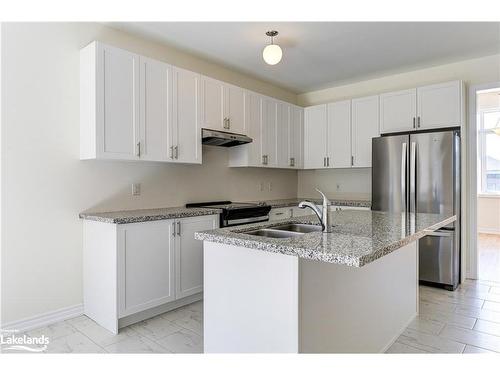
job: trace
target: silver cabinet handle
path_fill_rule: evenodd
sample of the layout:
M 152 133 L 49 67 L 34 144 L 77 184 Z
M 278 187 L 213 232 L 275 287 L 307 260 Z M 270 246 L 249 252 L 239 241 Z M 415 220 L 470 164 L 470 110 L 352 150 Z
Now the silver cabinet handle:
M 351 156 L 351 166 L 354 166 L 354 156 Z
M 179 151 L 179 147 L 177 146 L 174 147 L 175 151 L 175 159 L 178 159 Z
M 262 158 L 262 163 L 263 165 L 267 165 L 268 163 L 268 155 L 263 155 Z
M 230 120 L 232 119 L 228 118 L 227 121 L 227 129 L 230 129 L 230 124 L 231 126 Z
M 293 157 L 291 158 L 290 159 L 290 166 L 294 167 L 295 165 L 295 158 Z
M 173 153 L 174 146 L 170 146 L 170 158 L 173 159 L 174 159 L 174 151 Z
M 327 156 L 327 167 L 331 166 L 330 165 L 330 158 L 331 157 Z
M 416 128 L 416 119 L 417 118 L 413 117 L 413 128 Z
M 137 144 L 137 156 L 140 157 L 141 155 L 141 144 L 140 140 Z
M 401 169 L 401 183 L 402 201 L 402 205 L 404 208 L 404 210 L 407 210 L 407 200 L 406 179 L 406 168 L 407 150 L 407 146 L 406 142 L 402 144 L 402 148 Z
M 417 128 L 420 128 L 420 116 L 418 116 L 417 119 Z
M 172 224 L 172 236 L 175 237 L 176 235 L 176 226 L 175 228 L 176 223 L 174 221 Z
M 180 236 L 181 236 L 181 224 L 179 220 L 177 223 L 177 235 Z
M 326 167 L 326 157 L 324 157 L 323 164 L 324 167 Z

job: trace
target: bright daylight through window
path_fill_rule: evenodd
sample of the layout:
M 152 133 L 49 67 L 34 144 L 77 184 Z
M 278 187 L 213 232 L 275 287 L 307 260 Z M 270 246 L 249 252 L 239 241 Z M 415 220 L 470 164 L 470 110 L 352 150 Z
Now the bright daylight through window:
M 478 128 L 478 173 L 479 185 L 481 193 L 500 193 L 500 107 L 478 111 Z

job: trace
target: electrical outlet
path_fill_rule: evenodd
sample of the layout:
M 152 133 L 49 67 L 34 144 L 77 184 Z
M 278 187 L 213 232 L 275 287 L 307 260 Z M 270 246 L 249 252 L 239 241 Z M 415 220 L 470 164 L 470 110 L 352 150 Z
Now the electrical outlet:
M 132 186 L 132 195 L 135 196 L 140 196 L 141 194 L 141 184 L 139 183 L 133 183 Z

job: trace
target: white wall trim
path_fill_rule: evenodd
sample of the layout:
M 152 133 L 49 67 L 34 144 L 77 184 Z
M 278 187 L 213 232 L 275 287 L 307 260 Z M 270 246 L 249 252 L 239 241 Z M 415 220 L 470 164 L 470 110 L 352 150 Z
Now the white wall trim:
M 476 98 L 477 92 L 494 88 L 500 87 L 500 82 L 493 82 L 484 84 L 469 86 L 468 115 L 467 166 L 468 171 L 467 176 L 466 190 L 467 194 L 467 209 L 466 225 L 468 236 L 466 243 L 467 245 L 467 262 L 468 266 L 467 273 L 467 278 L 477 279 L 479 270 L 477 246 L 478 241 L 477 212 L 478 199 L 477 196 L 477 166 L 476 162 L 477 154 L 477 135 L 476 112 Z
M 500 235 L 500 230 L 497 228 L 479 227 L 478 228 L 478 233 L 489 234 L 493 234 Z
M 5 330 L 15 330 L 22 332 L 42 327 L 76 317 L 83 315 L 83 304 L 76 305 L 60 309 L 45 313 L 28 318 L 22 319 L 4 324 L 0 327 Z

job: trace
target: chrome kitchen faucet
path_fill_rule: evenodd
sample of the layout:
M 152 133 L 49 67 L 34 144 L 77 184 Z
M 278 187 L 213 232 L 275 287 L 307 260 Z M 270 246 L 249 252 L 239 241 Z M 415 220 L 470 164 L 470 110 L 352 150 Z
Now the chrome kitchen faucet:
M 332 211 L 330 210 L 331 204 L 330 200 L 327 198 L 323 192 L 316 188 L 316 191 L 322 195 L 323 201 L 322 210 L 317 205 L 312 202 L 308 201 L 303 201 L 299 203 L 298 207 L 302 209 L 307 207 L 313 210 L 317 216 L 322 226 L 323 233 L 327 233 L 332 232 Z

